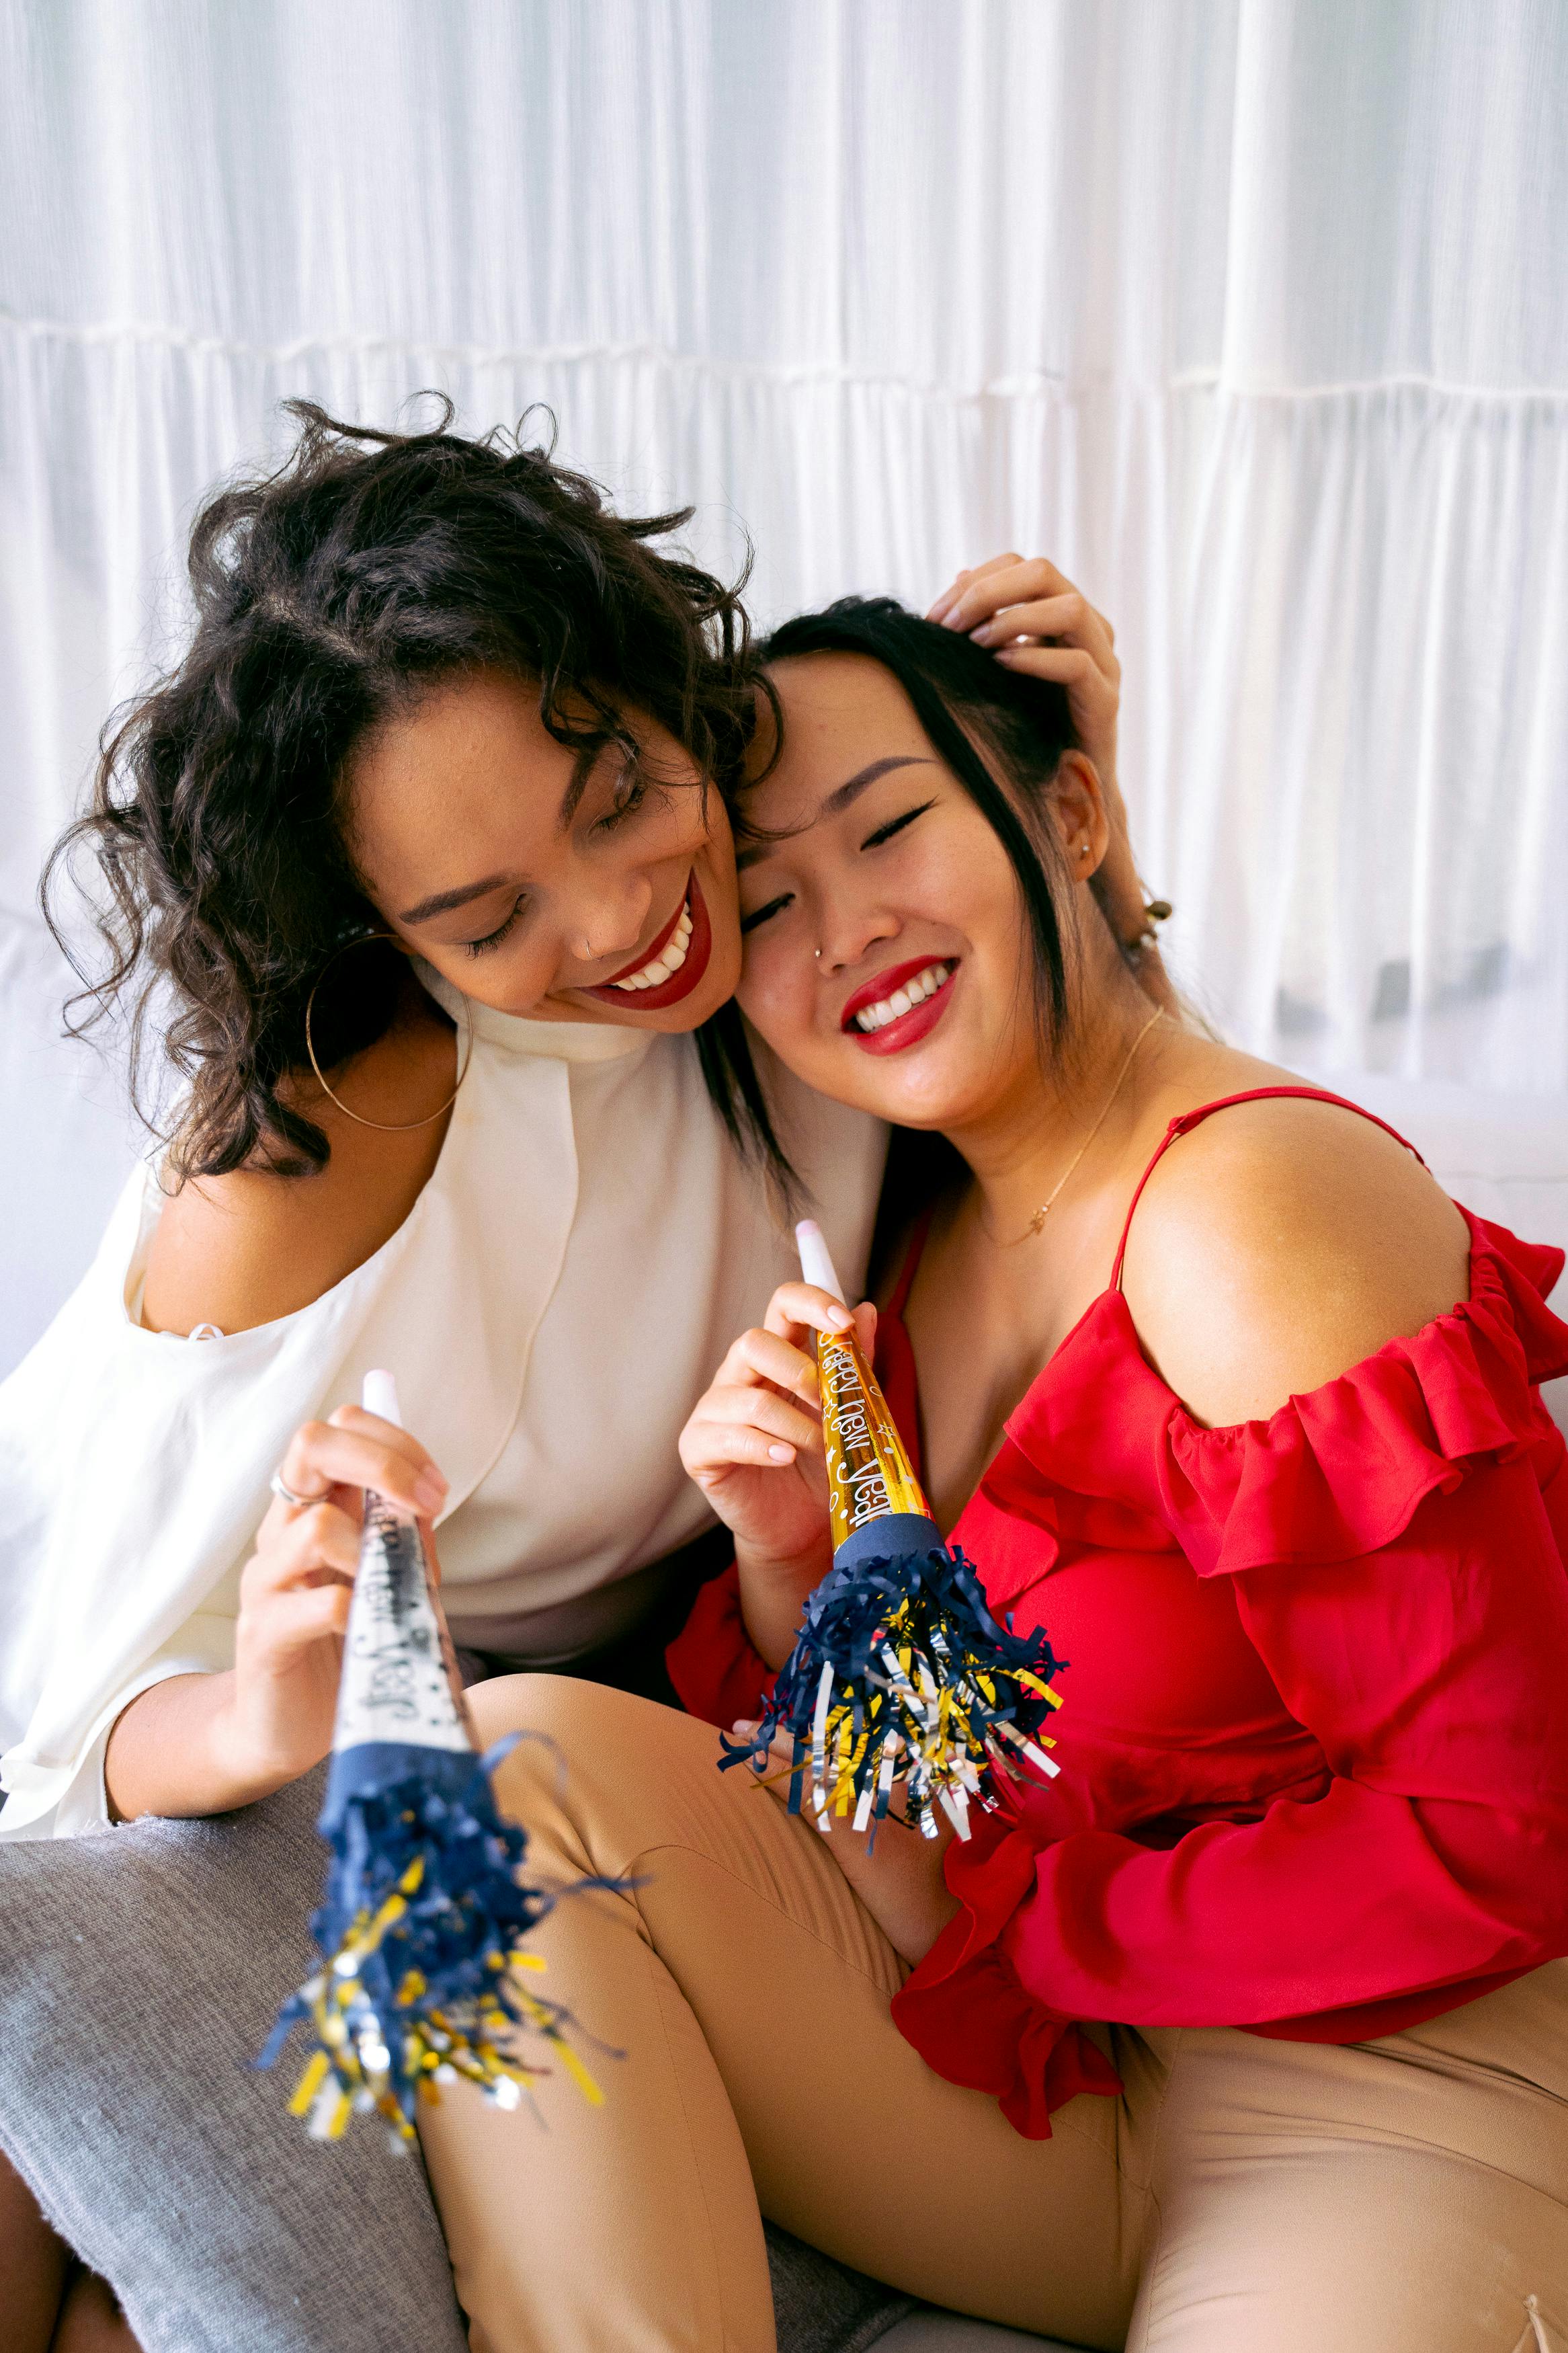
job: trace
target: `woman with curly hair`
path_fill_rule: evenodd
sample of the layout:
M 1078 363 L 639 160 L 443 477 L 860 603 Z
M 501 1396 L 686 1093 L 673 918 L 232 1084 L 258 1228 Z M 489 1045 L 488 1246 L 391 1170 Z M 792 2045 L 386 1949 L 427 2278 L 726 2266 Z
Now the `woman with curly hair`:
M 863 1261 L 882 1159 L 875 1124 L 816 1110 L 804 1090 L 729 1084 L 739 943 L 726 802 L 751 739 L 754 689 L 744 612 L 719 581 L 647 544 L 679 518 L 628 522 L 541 452 L 453 435 L 353 432 L 303 406 L 303 435 L 281 472 L 216 494 L 194 527 L 196 629 L 179 668 L 135 702 L 106 739 L 92 807 L 56 851 L 53 900 L 73 853 L 92 852 L 108 968 L 96 967 L 86 1010 L 124 1009 L 138 1048 L 154 1029 L 181 1086 L 166 1142 L 124 1194 L 88 1278 L 5 1388 L 13 1629 L 0 1674 L 6 1839 L 239 1805 L 309 1768 L 327 1749 L 347 1588 L 341 1501 L 372 1474 L 438 1521 L 456 1640 L 477 1654 L 598 1671 L 656 1690 L 660 1627 L 700 1574 L 707 1514 L 683 1493 L 674 1440 L 734 1309 L 781 1262 L 767 1168 L 783 1151 Z M 617 1353 L 658 1339 L 668 1382 L 624 1417 L 603 1410 Z M 385 1361 L 433 1456 L 343 1402 Z M 286 1448 L 301 1423 L 321 1431 L 321 1461 L 308 1472 Z
M 1 1839 L 70 1834 L 149 1813 L 197 1816 L 247 1803 L 310 1768 L 328 1750 L 361 1488 L 371 1485 L 438 1524 L 448 1615 L 472 1675 L 503 1665 L 566 1670 L 670 1698 L 661 1654 L 717 1552 L 710 1512 L 680 1472 L 676 1438 L 734 1327 L 753 1319 L 789 1264 L 780 1186 L 811 1201 L 856 1280 L 866 1265 L 886 1143 L 880 1123 L 820 1100 L 746 1045 L 732 998 L 742 955 L 731 819 L 763 697 L 737 594 L 652 543 L 686 518 L 626 519 L 542 452 L 500 440 L 349 428 L 300 403 L 301 438 L 280 471 L 213 497 L 190 547 L 197 626 L 179 668 L 135 702 L 106 741 L 92 808 L 60 846 L 96 860 L 109 965 L 89 987 L 89 1010 L 125 1010 L 136 1045 L 154 1031 L 180 1087 L 167 1137 L 125 1192 L 85 1282 L 0 1396 L 10 1510 L 0 1569 Z M 948 592 L 953 623 L 1059 640 L 1012 656 L 1065 680 L 1111 790 L 1117 672 L 1105 626 L 1046 567 L 1005 560 Z M 1136 960 L 1144 918 L 1123 830 L 1105 869 L 1107 918 Z M 395 1367 L 412 1438 L 342 1402 L 377 1364 Z M 628 1388 L 618 1368 L 651 1360 L 659 1379 Z

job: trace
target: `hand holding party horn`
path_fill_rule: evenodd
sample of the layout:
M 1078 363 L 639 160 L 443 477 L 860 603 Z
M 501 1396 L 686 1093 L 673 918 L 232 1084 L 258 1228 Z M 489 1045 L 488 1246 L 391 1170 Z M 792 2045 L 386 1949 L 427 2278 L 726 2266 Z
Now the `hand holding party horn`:
M 325 1964 L 285 2005 L 258 2064 L 272 2065 L 296 2022 L 313 2029 L 316 2044 L 289 2104 L 317 2138 L 336 2139 L 355 2110 L 378 2110 L 399 2137 L 412 2139 L 415 2104 L 461 2075 L 478 2084 L 498 2106 L 515 2107 L 540 2069 L 519 2053 L 525 2029 L 542 2038 L 592 2100 L 601 2095 L 565 2038 L 566 2012 L 520 1987 L 514 1972 L 543 1965 L 519 1947 L 555 1899 L 522 1880 L 526 1834 L 498 1810 L 489 1775 L 512 1741 L 479 1756 L 432 1567 L 417 1521 L 377 1494 L 366 1493 L 361 1552 L 347 1628 L 326 1799 L 319 1826 L 331 1850 L 324 1902 L 310 1922 Z M 363 1387 L 365 1410 L 400 1427 L 396 1390 L 389 1373 L 369 1373 Z
M 1059 1702 L 1049 1684 L 1061 1666 L 1043 1632 L 1020 1637 L 992 1617 L 972 1563 L 944 1542 L 879 1385 L 852 1331 L 816 1335 L 834 1553 L 833 1568 L 809 1599 L 804 1624 L 752 1740 L 724 1743 L 726 1766 L 744 1760 L 763 1770 L 780 1730 L 793 1740 L 790 1810 L 801 1811 L 806 1790 L 819 1830 L 851 1813 L 855 1830 L 875 1828 L 900 1784 L 909 1816 L 926 1836 L 936 1836 L 938 1807 L 965 1839 L 971 1801 L 988 1810 L 996 1805 L 996 1775 L 1014 1776 L 1021 1765 L 1054 1776 L 1042 1726 Z M 796 1228 L 805 1280 L 844 1300 L 820 1228 L 806 1220 Z

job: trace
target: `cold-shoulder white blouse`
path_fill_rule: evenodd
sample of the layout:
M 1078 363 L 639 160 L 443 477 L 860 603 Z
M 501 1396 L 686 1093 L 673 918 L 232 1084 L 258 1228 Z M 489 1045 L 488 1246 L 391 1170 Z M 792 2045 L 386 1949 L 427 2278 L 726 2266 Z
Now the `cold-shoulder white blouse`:
M 234 1335 L 192 1340 L 143 1329 L 138 1313 L 142 1274 L 163 1200 L 153 1164 L 139 1171 L 119 1203 L 93 1265 L 55 1323 L 0 1389 L 0 1839 L 70 1834 L 108 1823 L 101 1763 L 110 1728 L 129 1700 L 163 1676 L 231 1666 L 239 1575 L 268 1500 L 268 1482 L 296 1425 L 357 1397 L 364 1370 L 384 1365 L 396 1375 L 405 1418 L 451 1482 L 439 1535 L 447 1606 L 457 1641 L 543 1664 L 575 1656 L 623 1630 L 634 1576 L 711 1525 L 676 1454 L 679 1428 L 735 1334 L 760 1317 L 773 1287 L 795 1266 L 787 1217 L 760 1172 L 739 1156 L 709 1103 L 692 1039 L 617 1028 L 524 1020 L 468 1003 L 472 1054 L 435 1171 L 402 1227 L 363 1265 L 300 1313 Z M 863 1274 L 885 1151 L 885 1130 L 803 1087 L 757 1050 L 783 1141 L 847 1280 Z

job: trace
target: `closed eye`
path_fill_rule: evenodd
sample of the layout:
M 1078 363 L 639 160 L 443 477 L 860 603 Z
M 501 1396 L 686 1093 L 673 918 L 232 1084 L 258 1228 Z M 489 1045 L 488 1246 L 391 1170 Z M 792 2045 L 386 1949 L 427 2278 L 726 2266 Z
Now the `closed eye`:
M 863 851 L 880 846 L 904 829 L 936 804 L 933 798 L 905 812 L 872 832 L 860 845 Z
M 785 892 L 755 911 L 742 917 L 740 928 L 743 936 L 791 904 L 795 894 Z
M 513 930 L 520 920 L 526 902 L 525 897 L 520 895 L 500 924 L 489 934 L 462 944 L 467 953 L 473 956 L 478 956 L 499 947 Z
M 636 813 L 645 803 L 648 788 L 647 781 L 635 767 L 628 767 L 618 781 L 613 805 L 595 823 L 595 830 L 611 831 Z

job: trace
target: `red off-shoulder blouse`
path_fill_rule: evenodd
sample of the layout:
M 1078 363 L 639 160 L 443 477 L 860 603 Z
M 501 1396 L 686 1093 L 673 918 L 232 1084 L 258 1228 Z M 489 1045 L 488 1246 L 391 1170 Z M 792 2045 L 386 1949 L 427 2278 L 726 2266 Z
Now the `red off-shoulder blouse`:
M 946 1880 L 961 1908 L 892 2004 L 899 2029 L 944 2077 L 994 2094 L 1022 2134 L 1047 2136 L 1049 2110 L 1079 2091 L 1120 2088 L 1075 2020 L 1237 2028 L 1298 2040 L 1346 2042 L 1397 2031 L 1568 1953 L 1568 1452 L 1538 1386 L 1568 1371 L 1568 1328 L 1544 1306 L 1565 1260 L 1466 1212 L 1471 1237 L 1469 1295 L 1451 1311 L 1263 1420 L 1213 1430 L 1197 1425 L 1143 1356 L 1116 1273 L 1027 1392 L 952 1535 L 976 1563 L 992 1605 L 1024 1629 L 1044 1624 L 1063 1658 L 1054 1783 L 1024 1789 L 946 1854 Z M 733 1572 L 705 1588 L 668 1662 L 688 1708 L 721 1725 L 757 1713 L 770 1673 L 746 1639 Z M 900 1314 L 915 1254 L 878 1331 L 878 1371 L 907 1440 L 919 1447 L 914 1363 Z M 1160 1151 L 1217 1108 L 1212 1103 L 1172 1124 Z

